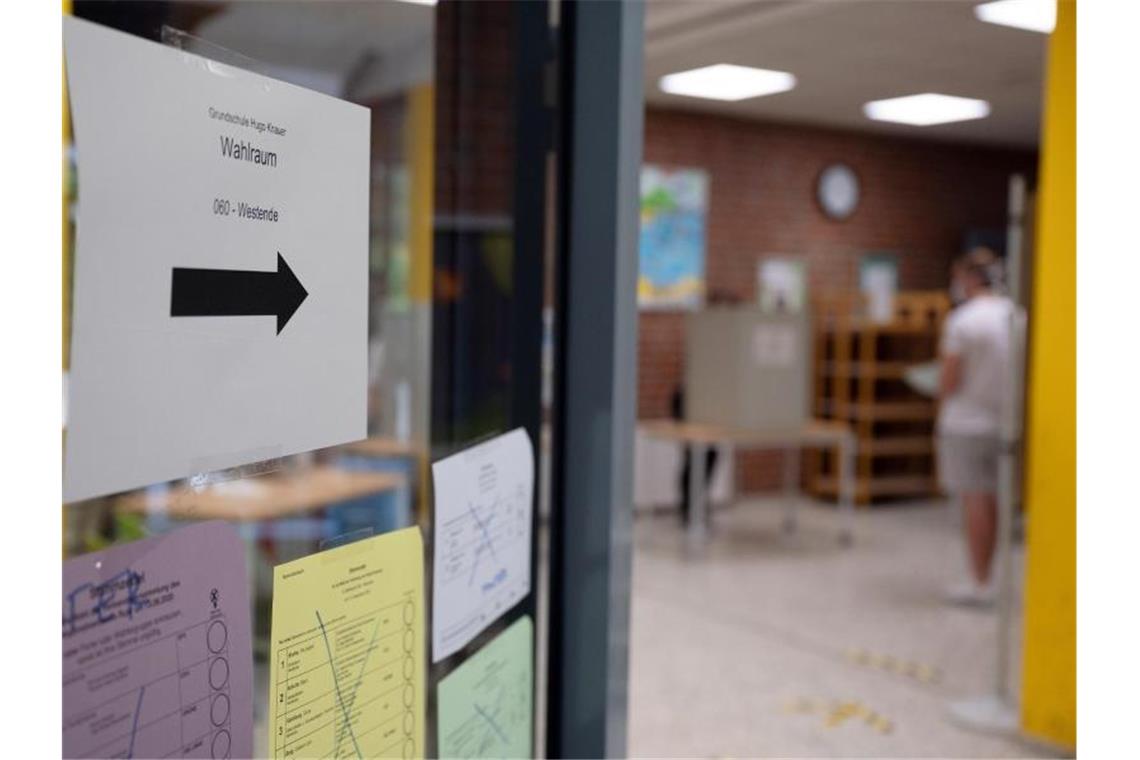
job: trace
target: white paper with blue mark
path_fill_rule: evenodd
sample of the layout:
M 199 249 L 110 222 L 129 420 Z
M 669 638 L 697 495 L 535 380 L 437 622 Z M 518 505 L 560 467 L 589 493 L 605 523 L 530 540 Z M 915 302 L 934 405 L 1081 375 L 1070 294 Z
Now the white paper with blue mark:
M 434 504 L 432 662 L 439 661 L 456 652 L 529 593 L 531 574 L 532 509 L 534 489 L 534 449 L 525 431 L 521 427 L 433 464 Z

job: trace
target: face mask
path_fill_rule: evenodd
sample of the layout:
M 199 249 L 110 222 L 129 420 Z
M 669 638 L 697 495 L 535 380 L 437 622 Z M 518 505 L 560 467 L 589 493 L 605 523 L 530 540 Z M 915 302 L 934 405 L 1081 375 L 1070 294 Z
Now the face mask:
M 949 294 L 951 300 L 953 304 L 957 305 L 967 300 L 967 296 L 965 288 L 959 280 L 953 280 L 950 285 Z

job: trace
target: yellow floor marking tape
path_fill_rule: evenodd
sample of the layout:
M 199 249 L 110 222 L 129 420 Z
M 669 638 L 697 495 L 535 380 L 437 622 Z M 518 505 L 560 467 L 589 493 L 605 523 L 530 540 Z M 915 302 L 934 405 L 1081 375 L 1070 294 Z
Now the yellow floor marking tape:
M 939 682 L 943 676 L 940 669 L 931 665 L 897 658 L 890 655 L 871 652 L 863 649 L 852 648 L 845 651 L 845 657 L 853 663 L 909 678 L 925 684 L 931 684 Z
M 830 701 L 818 701 L 800 697 L 785 703 L 785 712 L 799 714 L 822 715 L 824 727 L 831 729 L 836 728 L 853 719 L 858 721 L 884 735 L 892 733 L 894 726 L 892 721 L 858 700 Z

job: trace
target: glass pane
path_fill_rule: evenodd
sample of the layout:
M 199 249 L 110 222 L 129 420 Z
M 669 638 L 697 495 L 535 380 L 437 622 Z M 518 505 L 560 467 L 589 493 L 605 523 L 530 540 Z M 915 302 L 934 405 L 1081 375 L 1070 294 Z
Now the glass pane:
M 368 282 L 367 439 L 338 446 L 260 461 L 227 470 L 188 473 L 186 478 L 64 505 L 65 560 L 117 544 L 167 533 L 210 516 L 236 524 L 245 542 L 253 608 L 255 754 L 268 757 L 269 638 L 274 566 L 364 537 L 418 524 L 425 540 L 425 602 L 430 603 L 432 516 L 430 462 L 489 436 L 526 425 L 539 459 L 538 439 L 543 247 L 519 243 L 514 216 L 520 194 L 542 198 L 547 186 L 523 187 L 517 184 L 518 100 L 518 9 L 506 3 L 318 2 L 78 2 L 72 8 L 77 17 L 364 106 L 371 114 Z M 435 749 L 437 681 L 522 615 L 536 615 L 534 571 L 529 596 L 456 655 L 428 669 L 427 753 Z M 64 136 L 70 168 L 65 203 L 65 304 L 73 293 L 75 211 L 83 200 L 83 178 L 76 173 L 71 133 Z M 65 318 L 64 367 L 67 374 L 72 322 Z M 269 501 L 268 511 L 250 508 Z M 130 373 L 130 366 L 105 369 Z

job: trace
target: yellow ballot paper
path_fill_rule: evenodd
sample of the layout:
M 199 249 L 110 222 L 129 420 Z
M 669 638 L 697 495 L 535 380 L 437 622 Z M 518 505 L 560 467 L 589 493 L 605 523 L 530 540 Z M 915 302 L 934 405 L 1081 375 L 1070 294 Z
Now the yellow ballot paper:
M 423 548 L 419 528 L 412 527 L 329 550 L 275 567 L 274 579 L 270 663 L 270 744 L 274 758 L 346 758 L 421 757 L 424 753 L 424 679 Z

